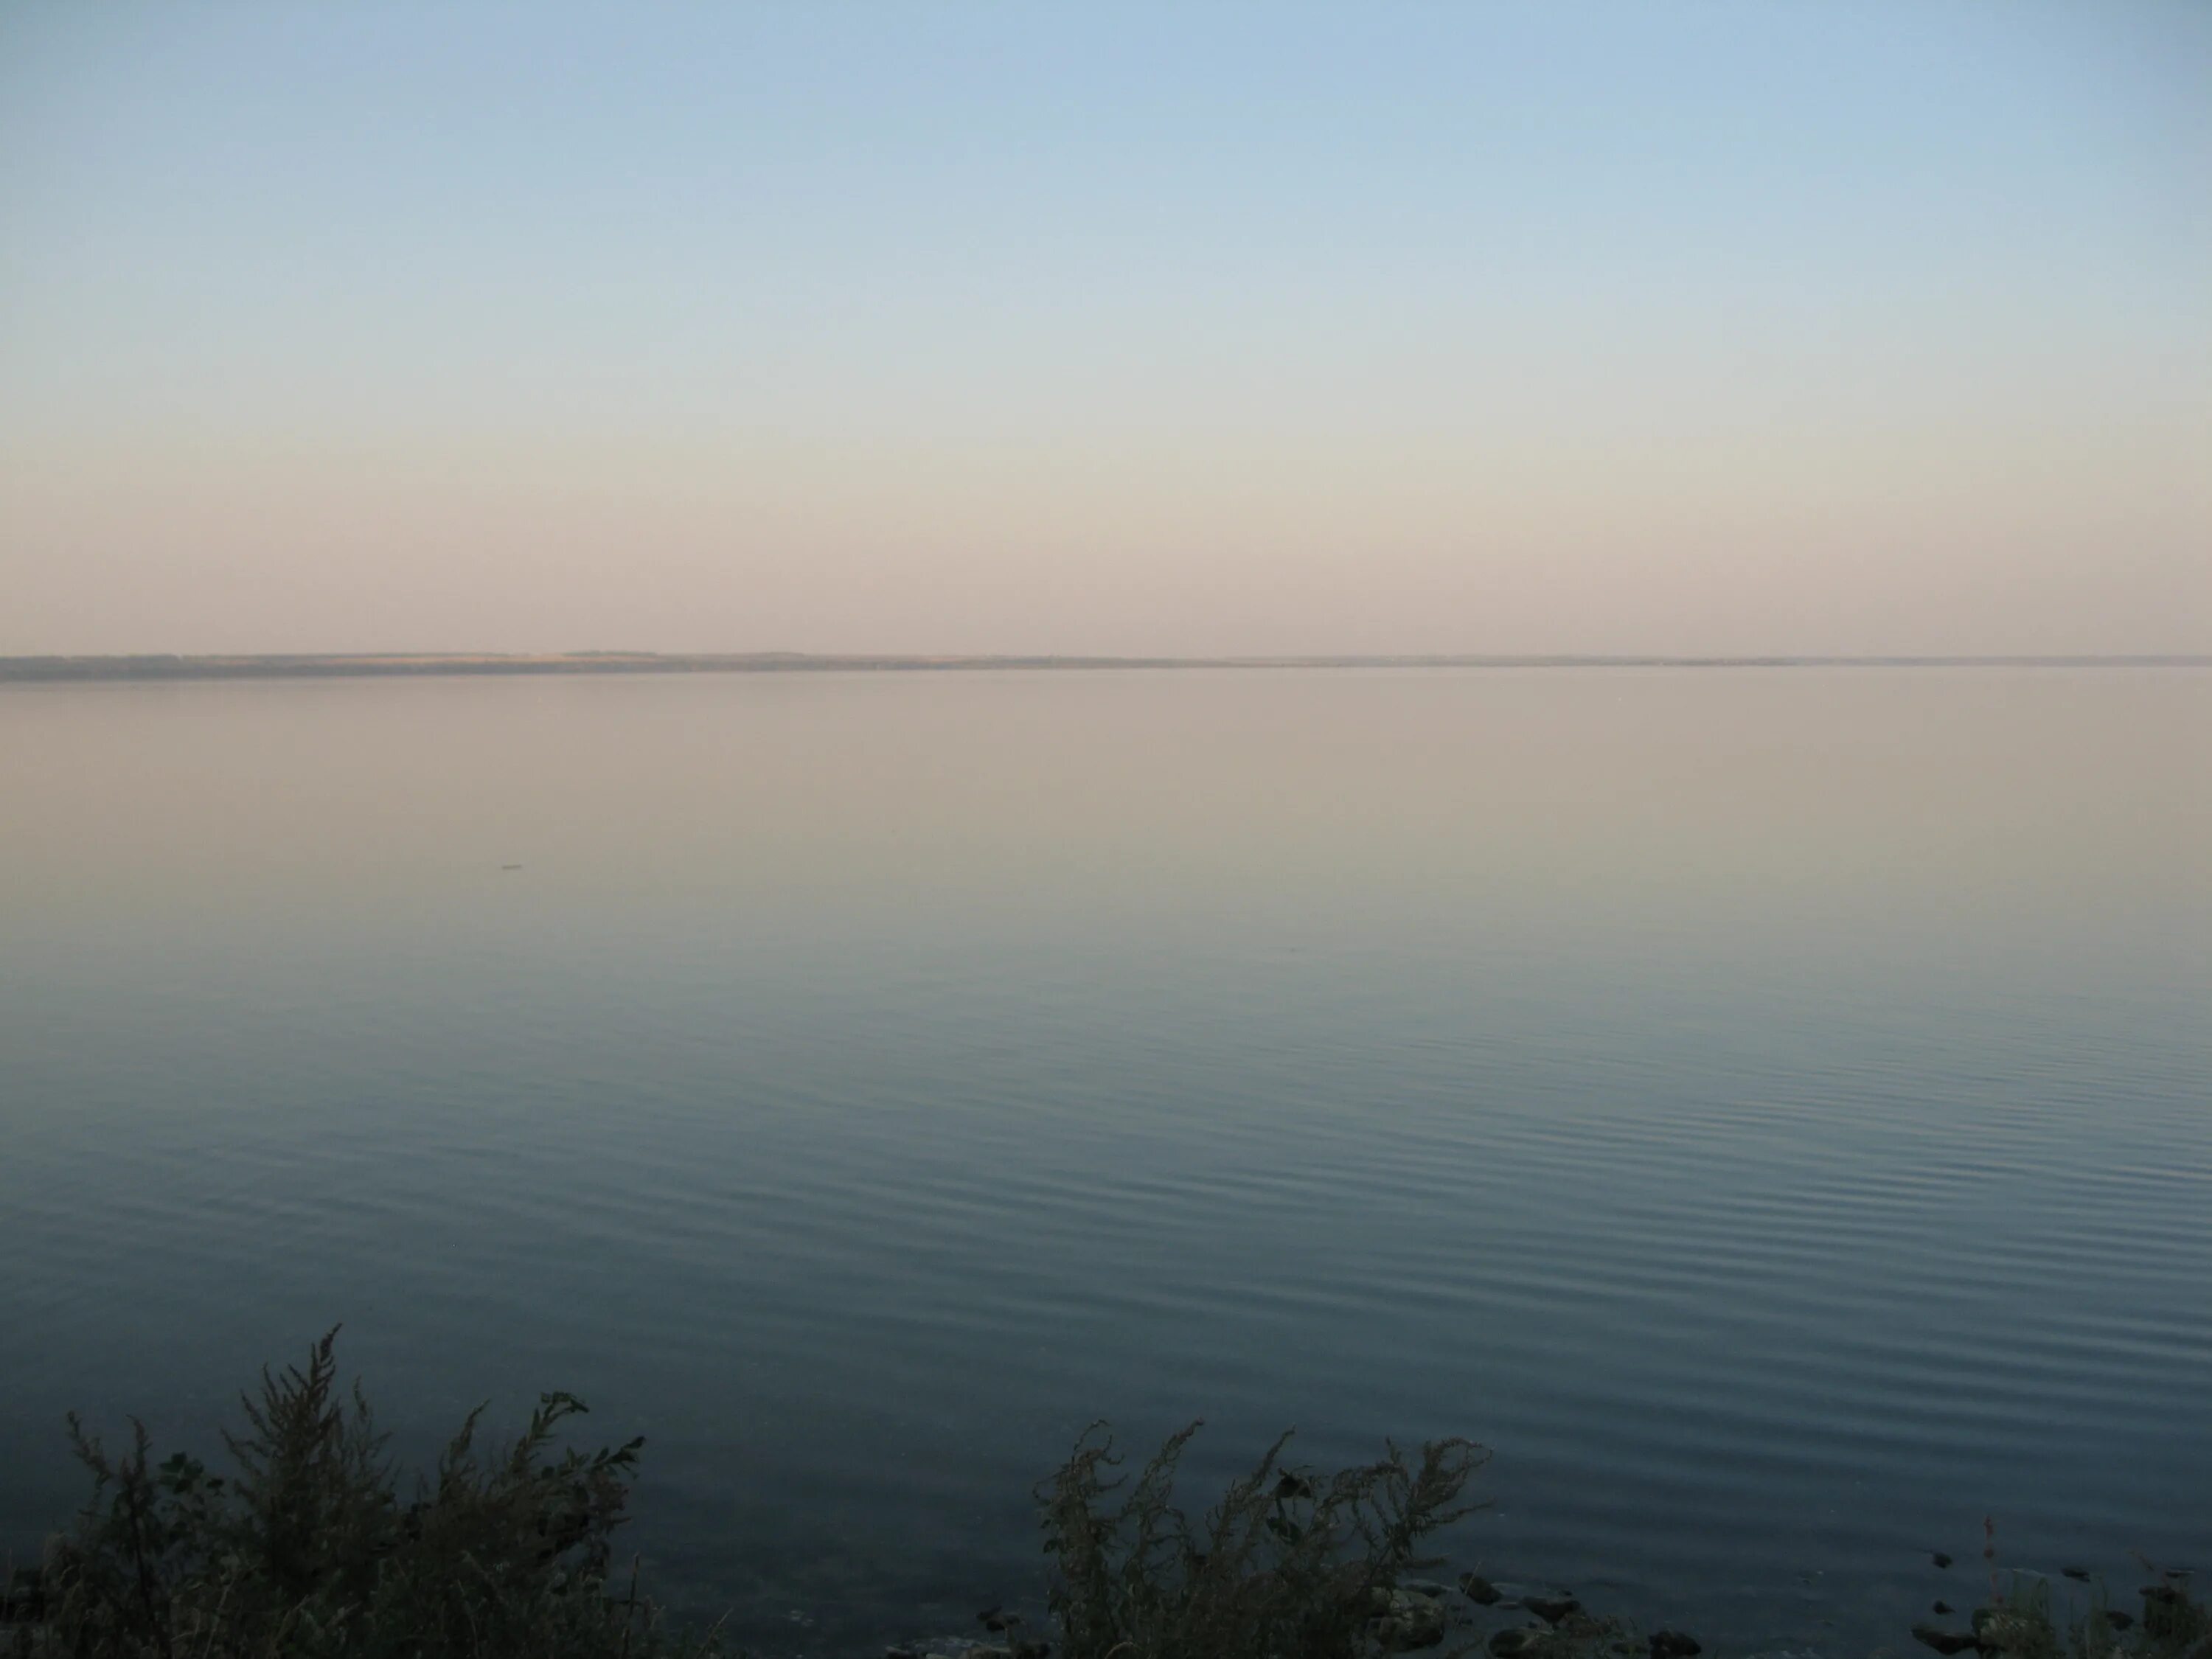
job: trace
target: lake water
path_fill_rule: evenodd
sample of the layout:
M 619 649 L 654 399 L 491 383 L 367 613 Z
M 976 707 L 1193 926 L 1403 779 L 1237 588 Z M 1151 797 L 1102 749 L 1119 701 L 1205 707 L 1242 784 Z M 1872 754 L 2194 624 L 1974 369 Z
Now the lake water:
M 332 1323 L 403 1445 L 420 1448 L 482 1397 L 512 1423 L 540 1387 L 580 1392 L 606 1437 L 648 1436 L 635 1540 L 663 1589 L 769 1652 L 834 1652 L 965 1625 L 989 1601 L 1032 1601 L 1042 1570 L 1027 1491 L 1094 1417 L 1140 1443 L 1203 1415 L 1194 1472 L 1216 1476 L 1290 1425 L 1317 1463 L 1455 1431 L 1495 1449 L 1457 1559 L 1744 1647 L 1895 1645 L 1931 1596 L 1972 1601 L 1985 1515 L 2006 1560 L 2136 1574 L 2126 1552 L 2212 1566 L 2212 672 L 2120 669 L 977 673 L 0 687 L 0 1549 L 23 1554 L 81 1494 L 59 1429 L 67 1407 L 207 1448 L 235 1388 Z

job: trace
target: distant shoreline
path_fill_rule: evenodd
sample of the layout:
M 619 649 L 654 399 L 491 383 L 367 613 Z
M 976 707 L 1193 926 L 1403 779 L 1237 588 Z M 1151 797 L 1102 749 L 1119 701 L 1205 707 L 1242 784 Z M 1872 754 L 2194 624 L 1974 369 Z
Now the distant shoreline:
M 1449 668 L 2014 668 L 2212 667 L 2212 655 L 1773 656 L 1617 655 L 1346 655 L 1239 657 L 1146 657 L 1022 655 L 906 655 L 589 652 L 566 653 L 397 653 L 225 655 L 0 656 L 0 683 L 539 675 L 967 672 L 988 671 Z

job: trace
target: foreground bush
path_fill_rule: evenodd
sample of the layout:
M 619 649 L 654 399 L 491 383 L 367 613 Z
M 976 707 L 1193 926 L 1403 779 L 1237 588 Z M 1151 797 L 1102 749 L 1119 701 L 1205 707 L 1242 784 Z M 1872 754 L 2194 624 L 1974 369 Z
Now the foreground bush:
M 402 1486 L 359 1390 L 339 1390 L 331 1335 L 299 1367 L 264 1373 L 237 1432 L 224 1436 L 232 1468 L 221 1475 L 180 1452 L 156 1464 L 143 1426 L 118 1456 L 70 1419 L 70 1433 L 94 1491 L 72 1527 L 0 1597 L 0 1651 L 15 1659 L 659 1659 L 718 1651 L 714 1640 L 665 1632 L 629 1574 L 613 1574 L 612 1548 L 641 1441 L 586 1452 L 555 1443 L 584 1406 L 568 1395 L 548 1394 L 511 1445 L 480 1449 L 471 1413 L 428 1476 Z M 1281 1440 L 1195 1520 L 1174 1502 L 1178 1467 L 1194 1425 L 1125 1477 L 1109 1437 L 1094 1429 L 1039 1490 L 1054 1630 L 1033 1638 L 995 1608 L 983 1620 L 994 1640 L 965 1659 L 1371 1659 L 1417 1649 L 1500 1659 L 1698 1659 L 1694 1638 L 1587 1613 L 1573 1596 L 1511 1590 L 1467 1572 L 1455 1588 L 1409 1575 L 1435 1565 L 1423 1552 L 1474 1507 L 1465 1492 L 1487 1453 L 1456 1437 L 1328 1475 L 1285 1463 Z M 2073 1567 L 2057 1578 L 1997 1571 L 1990 1546 L 1990 1600 L 1962 1620 L 1944 1602 L 1911 1635 L 1939 1654 L 1989 1659 L 2212 1659 L 2212 1611 L 2191 1595 L 2188 1575 L 2154 1568 L 2130 1612 Z
M 258 1397 L 244 1398 L 241 1429 L 224 1437 L 235 1471 L 225 1478 L 180 1452 L 155 1465 L 144 1429 L 135 1422 L 131 1449 L 114 1455 L 70 1417 L 71 1443 L 94 1481 L 88 1504 L 16 1599 L 14 1653 L 43 1659 L 316 1659 L 341 1653 L 350 1658 L 580 1659 L 666 1652 L 647 1607 L 608 1589 L 611 1535 L 623 1517 L 628 1479 L 641 1442 L 588 1452 L 555 1449 L 556 1432 L 586 1407 L 568 1395 L 546 1395 L 518 1440 L 495 1451 L 478 1448 L 478 1412 L 467 1418 L 428 1477 L 404 1492 L 358 1386 L 347 1396 L 337 1389 L 333 1334 L 315 1345 L 304 1367 L 264 1373 Z
M 1461 1438 L 1428 1443 L 1411 1462 L 1394 1446 L 1384 1461 L 1323 1477 L 1282 1464 L 1280 1440 L 1196 1523 L 1172 1501 L 1177 1465 L 1196 1424 L 1171 1437 L 1131 1482 L 1109 1474 L 1118 1464 L 1110 1438 L 1094 1430 L 1042 1491 L 1047 1550 L 1058 1562 L 1049 1601 L 1067 1659 L 1350 1659 L 1378 1649 L 1436 1646 L 1446 1635 L 1446 1609 L 1429 1596 L 1401 1589 L 1409 1570 L 1431 1564 L 1419 1555 L 1422 1540 L 1472 1511 L 1462 1495 L 1486 1453 Z
M 2053 1597 L 2053 1581 L 2045 1575 L 2015 1571 L 1996 1576 L 1990 1601 L 1972 1611 L 1966 1631 L 1959 1633 L 1930 1626 L 1916 1626 L 1915 1638 L 1940 1653 L 1975 1652 L 1984 1659 L 2212 1659 L 2212 1609 L 2188 1594 L 2188 1575 L 2152 1571 L 2154 1581 L 2142 1587 L 2136 1598 L 2138 1611 L 2114 1607 L 2101 1586 L 2068 1595 L 2066 1604 Z M 2087 1580 L 2075 1568 L 2063 1576 Z

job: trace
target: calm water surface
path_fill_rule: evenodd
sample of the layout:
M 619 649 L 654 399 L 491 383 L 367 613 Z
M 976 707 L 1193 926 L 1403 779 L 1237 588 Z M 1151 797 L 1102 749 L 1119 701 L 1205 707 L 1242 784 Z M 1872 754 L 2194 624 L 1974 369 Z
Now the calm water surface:
M 68 1407 L 205 1443 L 238 1383 L 333 1322 L 404 1444 L 418 1447 L 487 1395 L 512 1420 L 543 1386 L 583 1393 L 606 1434 L 649 1437 L 636 1539 L 666 1589 L 769 1652 L 836 1651 L 941 1628 L 1038 1583 L 1027 1488 L 1095 1416 L 1141 1441 L 1202 1414 L 1200 1473 L 1218 1473 L 1291 1424 L 1316 1462 L 1453 1431 L 1496 1449 L 1461 1559 L 1745 1645 L 1897 1644 L 1917 1608 L 1975 1588 L 1926 1565 L 1930 1547 L 1972 1559 L 1986 1514 L 2008 1559 L 2133 1572 L 2127 1549 L 2212 1568 L 2212 674 L 2112 670 L 997 674 L 0 687 L 0 1548 L 25 1553 L 79 1495 L 58 1430 Z

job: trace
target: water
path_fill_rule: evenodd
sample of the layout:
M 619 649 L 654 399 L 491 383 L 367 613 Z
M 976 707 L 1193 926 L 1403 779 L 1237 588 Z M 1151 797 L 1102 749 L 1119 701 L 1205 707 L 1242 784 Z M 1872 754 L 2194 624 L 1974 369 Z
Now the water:
M 1240 1463 L 1287 1425 L 1317 1462 L 1455 1431 L 1495 1449 L 1458 1559 L 1738 1644 L 1893 1645 L 1933 1595 L 1963 1601 L 1984 1515 L 2008 1561 L 2087 1563 L 2132 1584 L 2129 1547 L 2212 1570 L 2212 674 L 2111 670 L 972 674 L 0 687 L 0 1547 L 24 1553 L 80 1495 L 58 1427 L 68 1407 L 205 1446 L 235 1387 L 332 1322 L 404 1444 L 419 1449 L 484 1396 L 511 1422 L 544 1386 L 583 1393 L 608 1437 L 649 1437 L 635 1540 L 664 1589 L 769 1652 L 840 1650 L 963 1624 L 1040 1582 L 1027 1490 L 1094 1416 L 1140 1443 L 1201 1414 L 1200 1476 Z

